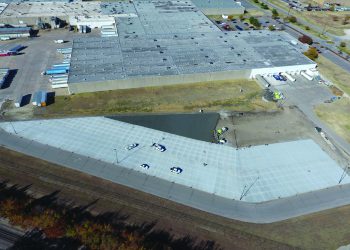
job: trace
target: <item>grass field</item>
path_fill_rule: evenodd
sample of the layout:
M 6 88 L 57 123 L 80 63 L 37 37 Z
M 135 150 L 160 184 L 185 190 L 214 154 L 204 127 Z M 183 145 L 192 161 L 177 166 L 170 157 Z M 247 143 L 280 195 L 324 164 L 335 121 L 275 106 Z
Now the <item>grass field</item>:
M 345 139 L 350 143 L 350 101 L 347 97 L 337 101 L 329 104 L 324 104 L 320 105 L 315 108 L 316 114 L 324 121 L 339 135 Z
M 320 73 L 330 80 L 334 84 L 343 91 L 349 95 L 350 95 L 350 80 L 349 82 L 350 77 L 350 73 L 344 70 L 321 55 L 320 55 L 317 60 L 318 68 Z
M 342 98 L 342 99 L 332 103 L 328 104 L 322 104 L 316 107 L 315 106 L 315 111 L 319 118 L 327 123 L 337 134 L 345 139 L 350 142 L 350 98 Z M 349 73 L 322 56 L 317 59 L 319 70 L 321 74 L 328 78 L 334 84 L 348 95 L 350 95 L 350 75 Z
M 228 81 L 210 82 L 195 84 L 178 85 L 120 90 L 78 94 L 69 96 L 57 96 L 55 103 L 43 109 L 37 109 L 36 115 L 45 116 L 86 115 L 99 115 L 121 113 L 164 112 L 185 112 L 198 111 L 201 107 L 205 110 L 218 110 L 223 109 L 227 110 L 248 111 L 255 111 L 275 109 L 275 104 L 262 101 L 262 89 L 253 81 L 243 79 L 243 80 Z
M 344 30 L 345 29 L 350 29 L 350 19 L 347 24 L 343 24 L 344 21 L 347 16 L 350 16 L 350 14 L 346 12 L 320 12 L 315 11 L 311 12 L 303 12 L 303 18 L 310 22 L 321 27 L 325 27 L 325 30 L 330 33 L 341 36 L 345 35 Z

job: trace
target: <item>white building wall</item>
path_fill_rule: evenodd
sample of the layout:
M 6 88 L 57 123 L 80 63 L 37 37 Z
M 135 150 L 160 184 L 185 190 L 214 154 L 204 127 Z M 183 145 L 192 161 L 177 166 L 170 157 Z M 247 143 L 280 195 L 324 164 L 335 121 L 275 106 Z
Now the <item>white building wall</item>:
M 259 75 L 266 76 L 270 74 L 270 75 L 282 72 L 284 72 L 288 73 L 292 75 L 296 74 L 300 74 L 300 72 L 306 70 L 315 69 L 317 65 L 316 63 L 312 64 L 300 65 L 286 66 L 276 67 L 266 68 L 252 69 L 251 73 L 250 78 L 255 78 L 255 76 L 259 74 Z

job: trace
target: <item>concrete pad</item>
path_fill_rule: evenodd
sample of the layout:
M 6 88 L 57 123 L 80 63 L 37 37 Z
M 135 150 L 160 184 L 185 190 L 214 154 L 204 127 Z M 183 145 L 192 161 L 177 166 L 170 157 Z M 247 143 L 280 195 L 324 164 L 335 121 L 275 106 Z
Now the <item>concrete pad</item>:
M 20 131 L 18 135 L 33 141 L 28 147 L 33 155 L 57 162 L 92 175 L 139 188 L 143 186 L 164 196 L 175 195 L 171 189 L 172 183 L 181 185 L 209 194 L 213 194 L 211 200 L 202 196 L 200 192 L 195 191 L 188 195 L 193 203 L 203 202 L 208 205 L 213 205 L 216 196 L 241 201 L 256 203 L 288 197 L 337 185 L 343 171 L 313 140 L 303 140 L 241 148 L 237 150 L 232 147 L 195 140 L 163 132 L 102 117 L 90 117 L 49 120 L 14 122 L 16 129 Z M 162 152 L 151 146 L 154 142 L 162 144 L 167 149 Z M 180 167 L 184 171 L 180 174 L 170 172 L 171 167 Z M 0 127 L 11 133 L 11 126 L 7 123 L 1 123 Z M 48 146 L 64 150 L 61 156 L 55 155 L 53 150 Z M 132 143 L 138 143 L 139 147 L 129 150 L 125 148 Z M 139 168 L 142 163 L 148 163 L 151 167 L 147 170 Z M 350 182 L 350 177 L 346 176 L 341 184 L 346 184 Z M 311 195 L 315 202 L 319 202 L 318 198 Z M 203 162 L 209 164 L 204 167 Z M 30 149 L 32 144 L 36 145 Z

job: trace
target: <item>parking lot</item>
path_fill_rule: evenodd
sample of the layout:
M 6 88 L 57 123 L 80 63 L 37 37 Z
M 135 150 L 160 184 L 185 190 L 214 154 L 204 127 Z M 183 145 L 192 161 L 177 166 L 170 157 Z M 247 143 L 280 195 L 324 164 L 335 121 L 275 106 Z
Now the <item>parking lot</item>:
M 256 30 L 256 29 L 253 25 L 249 23 L 249 20 L 245 19 L 246 20 L 241 20 L 237 17 L 236 17 L 231 20 L 226 19 L 211 19 L 213 23 L 223 31 L 235 31 L 252 30 Z M 271 25 L 275 25 L 276 29 L 278 29 L 281 25 L 280 23 L 275 20 L 271 18 L 266 16 L 261 16 L 263 17 L 257 17 L 257 18 L 261 24 L 261 29 L 267 29 Z
M 62 56 L 55 52 L 57 48 L 72 47 L 71 39 L 84 35 L 93 36 L 98 34 L 93 33 L 91 34 L 84 34 L 69 32 L 64 29 L 59 30 L 47 31 L 40 31 L 38 37 L 28 38 L 23 38 L 0 42 L 0 46 L 11 44 L 15 45 L 20 44 L 26 47 L 16 56 L 1 57 L 1 68 L 9 68 L 11 70 L 11 78 L 4 89 L 0 89 L 0 104 L 6 99 L 15 100 L 22 95 L 31 94 L 40 89 L 41 90 L 52 91 L 47 76 L 42 76 L 41 73 L 42 72 L 49 67 L 54 64 L 62 62 Z M 53 43 L 54 41 L 59 39 L 67 41 L 66 43 L 60 44 Z

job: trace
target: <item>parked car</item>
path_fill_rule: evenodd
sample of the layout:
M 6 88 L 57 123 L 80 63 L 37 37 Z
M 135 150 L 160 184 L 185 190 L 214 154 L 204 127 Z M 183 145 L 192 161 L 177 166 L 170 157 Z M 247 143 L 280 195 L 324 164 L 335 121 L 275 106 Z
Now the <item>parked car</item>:
M 227 141 L 225 138 L 221 138 L 223 139 L 220 139 L 218 143 L 220 144 L 224 144 L 228 142 Z
M 283 77 L 282 76 L 278 74 L 274 74 L 273 76 L 276 80 L 281 81 L 285 81 Z
M 165 146 L 162 145 L 157 143 L 153 143 L 152 146 L 153 147 L 154 147 L 158 150 L 162 152 L 164 152 L 166 150 Z
M 287 81 L 287 79 L 284 75 L 280 74 L 279 73 L 280 80 L 283 81 Z
M 128 150 L 131 150 L 135 148 L 139 145 L 138 143 L 134 143 L 129 145 L 125 148 Z
M 147 170 L 151 167 L 147 164 L 141 164 L 140 167 Z
M 172 173 L 181 174 L 183 171 L 183 169 L 179 167 L 174 167 L 170 168 L 170 170 Z

